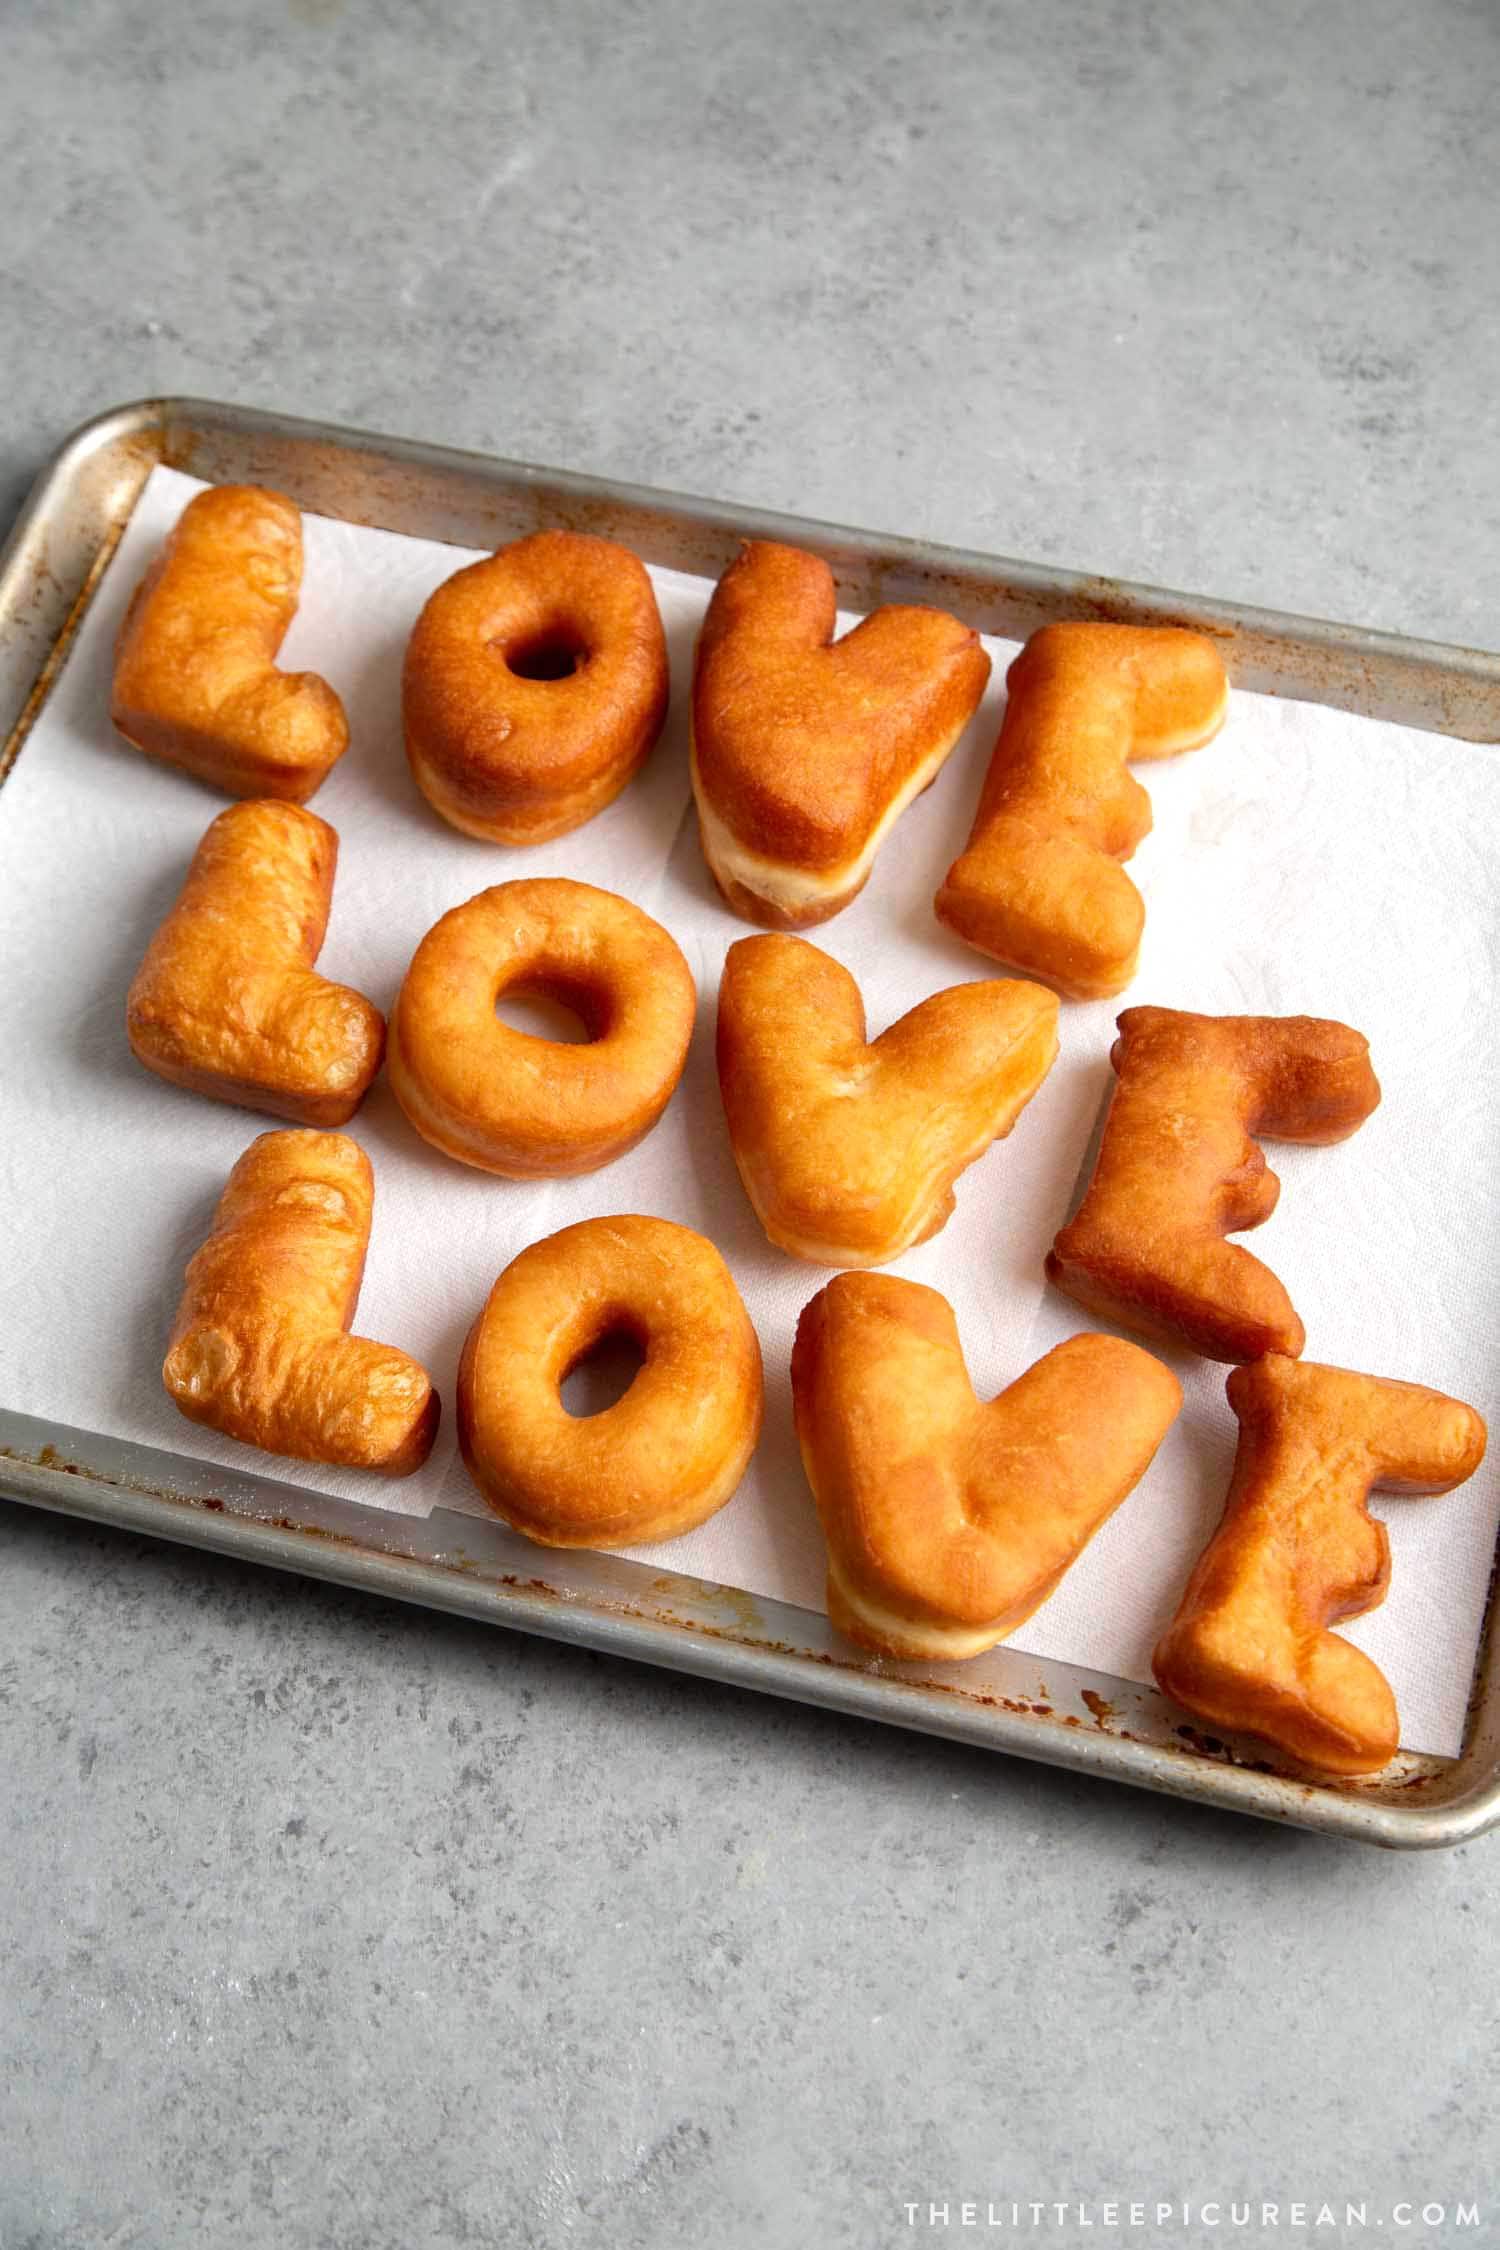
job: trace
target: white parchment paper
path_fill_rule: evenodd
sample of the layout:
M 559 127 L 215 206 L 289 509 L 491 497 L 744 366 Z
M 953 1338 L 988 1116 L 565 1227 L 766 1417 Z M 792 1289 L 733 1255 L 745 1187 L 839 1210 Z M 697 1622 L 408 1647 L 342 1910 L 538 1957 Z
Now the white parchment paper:
M 307 517 L 304 598 L 281 660 L 325 673 L 347 702 L 353 745 L 314 803 L 342 840 L 324 969 L 389 1009 L 414 946 L 439 914 L 488 885 L 518 874 L 566 874 L 628 895 L 672 929 L 700 983 L 699 1027 L 683 1084 L 656 1133 L 619 1163 L 580 1181 L 512 1185 L 447 1162 L 410 1130 L 381 1080 L 351 1127 L 376 1167 L 375 1223 L 357 1327 L 417 1354 L 444 1394 L 444 1428 L 428 1468 L 401 1485 L 253 1455 L 179 1418 L 158 1375 L 187 1257 L 204 1233 L 229 1166 L 266 1121 L 165 1086 L 133 1062 L 122 1025 L 128 983 L 220 798 L 123 744 L 106 716 L 112 642 L 128 593 L 196 484 L 163 469 L 152 475 L 69 661 L 0 798 L 0 911 L 6 936 L 0 1126 L 6 1312 L 0 1344 L 0 1404 L 406 1511 L 479 1507 L 453 1445 L 452 1386 L 462 1338 L 497 1273 L 523 1245 L 583 1215 L 636 1211 L 671 1217 L 711 1235 L 730 1261 L 762 1340 L 769 1388 L 765 1438 L 739 1495 L 706 1527 L 649 1555 L 666 1567 L 821 1610 L 823 1551 L 792 1436 L 788 1367 L 796 1315 L 827 1276 L 771 1249 L 745 1203 L 728 1148 L 713 1067 L 713 1016 L 723 952 L 746 929 L 722 906 L 700 861 L 687 780 L 685 700 L 706 581 L 654 572 L 672 652 L 674 715 L 646 771 L 607 812 L 571 836 L 521 852 L 483 845 L 443 827 L 410 783 L 400 745 L 399 674 L 405 639 L 427 593 L 470 556 L 456 549 Z M 1140 976 L 1121 1002 L 1064 1007 L 1061 1060 L 1011 1137 L 963 1176 L 949 1226 L 892 1269 L 940 1288 L 954 1303 L 975 1386 L 988 1396 L 1087 1317 L 1045 1287 L 1041 1258 L 1069 1207 L 1107 1089 L 1113 1017 L 1126 1004 L 1340 1016 L 1368 1033 L 1386 1099 L 1356 1139 L 1332 1151 L 1269 1150 L 1284 1185 L 1280 1209 L 1249 1242 L 1283 1276 L 1308 1327 L 1307 1356 L 1437 1385 L 1496 1418 L 1500 1378 L 1495 1332 L 1500 1091 L 1493 1024 L 1500 932 L 1490 860 L 1500 833 L 1500 759 L 1492 752 L 1306 705 L 1237 695 L 1225 733 L 1206 751 L 1146 769 L 1157 825 L 1132 866 L 1149 902 Z M 1220 1509 L 1235 1439 L 1220 1369 L 1182 1356 L 1186 1409 L 1150 1474 L 1015 1642 L 1038 1655 L 1145 1680 L 1151 1648 Z M 1344 1628 L 1391 1676 L 1409 1749 L 1457 1753 L 1500 1510 L 1500 1445 L 1473 1482 L 1448 1498 L 1376 1501 L 1391 1530 L 1394 1582 L 1384 1608 Z M 999 643 L 987 702 L 936 784 L 903 818 L 859 901 L 812 936 L 860 979 L 874 1033 L 932 990 L 991 970 L 935 923 L 932 894 L 965 837 L 997 726 L 1009 647 Z

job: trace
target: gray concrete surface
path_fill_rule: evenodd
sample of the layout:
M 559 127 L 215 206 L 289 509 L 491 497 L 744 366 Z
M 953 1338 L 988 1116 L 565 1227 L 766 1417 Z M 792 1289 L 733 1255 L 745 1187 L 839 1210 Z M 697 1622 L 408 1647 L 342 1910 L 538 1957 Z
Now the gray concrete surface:
M 959 2199 L 1279 2199 L 1279 2225 L 1024 2223 L 1037 2242 L 1301 2240 L 1288 2206 L 1310 2202 L 1306 2240 L 1484 2241 L 1500 2235 L 1500 1844 L 1414 1861 L 1367 1856 L 7 1510 L 0 1514 L 0 2245 L 410 2250 L 436 2244 L 852 2246 L 961 2238 Z M 13 506 L 55 439 L 91 410 L 158 389 L 198 391 L 1456 639 L 1500 641 L 1500 13 L 1493 4 L 1023 5 L 612 0 L 589 6 L 0 0 L 0 506 Z M 1310 2220 L 1364 2198 L 1367 2229 Z

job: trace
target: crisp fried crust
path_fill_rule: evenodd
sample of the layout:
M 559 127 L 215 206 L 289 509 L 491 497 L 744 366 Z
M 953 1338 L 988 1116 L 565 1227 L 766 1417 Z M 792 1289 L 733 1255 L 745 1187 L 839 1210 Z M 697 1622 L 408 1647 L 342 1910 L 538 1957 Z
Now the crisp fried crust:
M 117 641 L 111 711 L 116 728 L 137 746 L 234 796 L 305 802 L 347 747 L 348 728 L 340 699 L 322 677 L 279 672 L 274 660 L 298 607 L 303 561 L 301 518 L 296 506 L 280 493 L 249 486 L 220 486 L 194 497 L 132 598 Z
M 453 575 L 429 597 L 408 644 L 403 673 L 403 714 L 407 761 L 422 792 L 445 821 L 468 834 L 509 845 L 539 842 L 575 828 L 613 800 L 643 763 L 660 734 L 669 703 L 668 655 L 650 575 L 634 553 L 613 541 L 564 530 L 527 536 Z
M 391 1476 L 409 1475 L 428 1457 L 438 1424 L 439 1402 L 425 1371 L 402 1351 L 347 1334 L 357 1303 L 372 1215 L 373 1175 L 364 1151 L 342 1134 L 290 1130 L 266 1133 L 251 1143 L 231 1172 L 208 1237 L 191 1259 L 163 1371 L 166 1390 L 185 1417 L 269 1452 Z
M 1154 1652 L 1152 1669 L 1165 1694 L 1213 1725 L 1262 1737 L 1302 1764 L 1333 1774 L 1368 1774 L 1387 1764 L 1400 1743 L 1398 1713 L 1389 1683 L 1368 1656 L 1327 1629 L 1332 1621 L 1364 1613 L 1384 1600 L 1390 1573 L 1387 1533 L 1365 1505 L 1372 1488 L 1424 1494 L 1449 1491 L 1475 1473 L 1486 1450 L 1486 1425 L 1471 1407 L 1428 1388 L 1273 1355 L 1228 1376 L 1227 1395 L 1240 1424 L 1239 1446 L 1223 1519 L 1192 1573 L 1176 1616 Z
M 230 807 L 212 822 L 195 854 L 179 899 L 154 936 L 128 994 L 126 1020 L 132 1051 L 156 1075 L 196 1092 L 310 1126 L 335 1127 L 351 1118 L 380 1066 L 385 1021 L 369 1000 L 313 972 L 329 916 L 338 847 L 336 832 L 318 816 L 292 805 L 263 800 Z
M 837 1266 L 879 1266 L 938 1231 L 954 1210 L 953 1182 L 997 1139 L 1006 1137 L 1057 1056 L 1056 996 L 1033 983 L 996 980 L 965 984 L 934 994 L 867 1045 L 864 1006 L 855 980 L 837 961 L 806 940 L 782 934 L 740 939 L 727 954 L 719 995 L 717 1045 L 719 1079 L 735 1158 L 748 1195 L 771 1242 L 799 1257 Z
M 500 1517 L 538 1543 L 567 1547 L 632 1544 L 673 1538 L 703 1522 L 729 1500 L 743 1477 L 761 1429 L 763 1385 L 760 1346 L 728 1269 L 712 1244 L 692 1230 L 659 1219 L 626 1215 L 575 1223 L 522 1252 L 499 1278 L 467 1339 L 458 1376 L 458 1429 L 464 1458 L 481 1496 Z M 569 1415 L 559 1394 L 567 1373 L 608 1337 L 624 1335 L 637 1341 L 644 1362 L 625 1394 L 605 1411 L 585 1418 Z
M 1049 1278 L 1087 1309 L 1160 1340 L 1185 1345 L 1211 1359 L 1248 1362 L 1270 1352 L 1300 1355 L 1305 1332 L 1284 1288 L 1267 1266 L 1224 1235 L 1260 1224 L 1276 1205 L 1280 1185 L 1253 1136 L 1322 1145 L 1346 1139 L 1370 1116 L 1381 1098 L 1363 1035 L 1338 1022 L 1304 1017 L 1209 1017 L 1150 1006 L 1124 1011 L 1111 1057 L 1117 1080 L 1091 1184 L 1076 1215 L 1060 1232 L 1046 1261 Z
M 952 1308 L 938 1292 L 892 1276 L 848 1273 L 837 1276 L 803 1309 L 793 1354 L 792 1383 L 798 1436 L 829 1550 L 828 1613 L 838 1629 L 867 1647 L 895 1657 L 954 1659 L 980 1654 L 1016 1628 L 1045 1600 L 1094 1533 L 1139 1481 L 1181 1405 L 1181 1389 L 1172 1373 L 1135 1345 L 1101 1335 L 1077 1335 L 1050 1351 L 997 1398 L 982 1404 L 968 1381 Z
M 836 597 L 832 573 L 821 559 L 785 545 L 748 543 L 715 590 L 698 643 L 693 694 L 693 777 L 705 858 L 728 903 L 747 919 L 789 929 L 819 923 L 848 903 L 864 884 L 881 843 L 901 811 L 932 780 L 973 715 L 991 666 L 976 633 L 939 609 L 884 606 L 835 643 Z
M 1005 715 L 968 845 L 950 870 L 934 902 L 940 919 L 975 948 L 1079 998 L 1109 997 L 1124 988 L 1134 973 L 1145 916 L 1141 896 L 1118 862 L 1129 858 L 1152 825 L 1149 799 L 1125 762 L 1171 756 L 1203 745 L 1219 731 L 1227 712 L 1228 684 L 1219 651 L 1207 637 L 1179 629 L 1068 622 L 1045 627 L 1031 638 L 1010 668 Z
M 410 965 L 391 1019 L 388 1073 L 397 1098 L 422 1137 L 458 1161 L 509 1177 L 560 1176 L 594 1170 L 630 1149 L 654 1126 L 681 1077 L 696 1013 L 696 988 L 686 960 L 668 932 L 634 904 L 609 892 L 565 879 L 536 878 L 495 886 L 445 915 L 423 939 Z M 593 1036 L 588 1044 L 563 1044 L 517 1030 L 496 1017 L 496 1003 L 505 994 L 551 997 L 577 1010 Z

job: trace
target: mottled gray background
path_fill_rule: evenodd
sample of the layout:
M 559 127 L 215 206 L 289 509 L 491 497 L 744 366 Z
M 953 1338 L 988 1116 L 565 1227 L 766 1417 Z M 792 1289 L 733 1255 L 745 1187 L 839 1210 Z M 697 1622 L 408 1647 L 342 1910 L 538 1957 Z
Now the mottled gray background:
M 0 1524 L 0 2244 L 420 2250 L 425 2244 L 878 2245 L 907 2241 L 906 2198 L 1074 2195 L 1480 2198 L 1486 2227 L 1409 2229 L 1404 2242 L 1500 2235 L 1500 1846 L 1401 1860 L 1280 1833 L 7 1510 Z M 0 0 L 0 507 L 13 508 L 51 445 L 84 414 L 144 392 L 190 390 L 1442 637 L 1500 642 L 1500 12 L 1493 4 L 953 5 L 757 0 L 570 6 Z M 1227 2240 L 1193 2223 L 1155 2240 Z

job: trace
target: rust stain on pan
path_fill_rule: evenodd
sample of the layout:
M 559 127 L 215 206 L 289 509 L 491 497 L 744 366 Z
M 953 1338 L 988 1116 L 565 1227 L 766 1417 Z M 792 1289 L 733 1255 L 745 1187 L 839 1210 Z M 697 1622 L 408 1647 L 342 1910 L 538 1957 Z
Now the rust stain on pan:
M 886 1677 L 898 1685 L 908 1685 L 924 1693 L 942 1694 L 971 1705 L 1041 1719 L 1057 1719 L 1055 1708 L 1049 1701 L 990 1694 L 957 1683 L 930 1678 L 908 1682 L 851 1651 L 848 1657 L 757 1634 L 748 1638 L 738 1631 L 679 1615 L 667 1609 L 647 1609 L 627 1602 L 610 1602 L 599 1605 L 608 1607 L 612 1613 L 710 1639 L 751 1646 L 759 1650 L 865 1676 Z M 1082 1725 L 1080 1719 L 1064 1717 L 1061 1724 Z M 735 1589 L 716 1589 L 716 1593 L 736 1593 Z
M 107 522 L 85 576 L 15 722 L 0 747 L 0 783 L 6 778 L 50 693 L 103 576 L 119 544 L 149 471 L 162 457 L 161 433 L 146 429 L 116 440 L 118 462 L 131 465 L 130 488 L 117 516 Z M 52 564 L 50 550 L 44 543 L 29 565 L 29 584 L 21 598 L 28 607 L 41 610 L 48 598 L 48 588 L 57 594 L 65 590 Z M 43 540 L 48 528 L 42 524 Z
M 136 1479 L 117 1474 L 109 1474 L 74 1462 L 49 1443 L 31 1454 L 0 1444 L 0 1460 L 10 1460 L 19 1466 L 36 1468 L 104 1485 L 108 1488 L 136 1493 L 149 1498 L 177 1503 L 184 1503 L 184 1496 L 172 1493 L 144 1479 Z
M 124 520 L 107 531 L 82 586 L 22 708 L 18 718 L 0 748 L 0 784 L 10 772 L 31 729 L 47 699 L 104 572 L 125 530 Z
M 305 1522 L 284 1513 L 263 1514 L 242 1508 L 230 1508 L 223 1499 L 214 1495 L 176 1492 L 145 1479 L 138 1479 L 73 1462 L 50 1443 L 31 1453 L 0 1445 L 0 1459 L 137 1495 L 182 1510 L 227 1517 L 232 1521 L 292 1534 L 302 1539 L 399 1562 L 408 1558 L 368 1544 L 357 1535 Z M 492 1583 L 561 1602 L 574 1597 L 539 1578 L 487 1572 L 469 1556 L 431 1559 L 424 1566 L 453 1575 L 482 1576 Z

